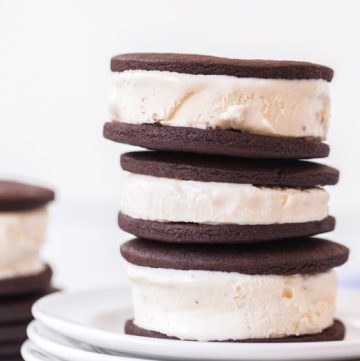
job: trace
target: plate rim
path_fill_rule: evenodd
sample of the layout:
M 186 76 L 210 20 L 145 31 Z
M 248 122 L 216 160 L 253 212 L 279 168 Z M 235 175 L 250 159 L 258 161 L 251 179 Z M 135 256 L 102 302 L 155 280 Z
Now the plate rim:
M 262 360 L 266 358 L 259 358 L 259 349 L 258 344 L 254 343 L 245 344 L 225 342 L 214 343 L 193 341 L 184 341 L 149 338 L 115 333 L 110 331 L 98 329 L 66 320 L 62 320 L 48 314 L 40 309 L 54 298 L 63 297 L 76 297 L 82 294 L 108 292 L 129 292 L 130 288 L 125 286 L 90 289 L 66 291 L 46 296 L 35 303 L 33 307 L 33 314 L 35 318 L 49 328 L 65 336 L 99 347 L 114 351 L 142 357 L 163 358 L 174 360 L 184 359 L 201 360 L 217 360 L 220 354 L 224 360 L 246 360 Z M 317 360 L 330 358 L 321 356 L 321 351 L 327 350 L 327 355 L 331 353 L 333 357 L 347 358 L 360 356 L 360 338 L 354 340 L 318 342 L 307 343 L 304 349 L 304 343 L 272 343 L 266 344 L 266 351 L 273 353 L 279 352 L 284 353 L 291 350 L 294 354 L 299 350 L 304 357 L 316 357 Z M 360 291 L 355 289 L 341 288 L 338 294 L 347 293 L 360 298 Z M 238 352 L 240 348 L 247 353 L 243 358 L 235 357 L 230 355 Z M 281 355 L 268 356 L 267 359 L 282 360 L 290 359 L 288 355 L 282 359 Z M 206 347 L 206 356 L 198 355 Z M 179 349 L 182 351 L 179 356 Z M 224 351 L 226 354 L 224 359 Z
M 122 361 L 144 361 L 144 359 L 136 358 L 131 355 L 114 355 L 97 353 L 96 351 L 92 352 L 90 351 L 77 348 L 62 344 L 50 339 L 45 336 L 38 333 L 36 326 L 40 325 L 40 327 L 48 328 L 42 324 L 40 320 L 32 320 L 28 326 L 27 330 L 27 334 L 30 341 L 40 349 L 52 355 L 61 359 L 62 359 L 66 353 L 66 361 L 81 361 L 85 359 L 91 361 L 99 361 L 101 356 L 101 361 L 113 361 L 117 360 Z M 68 352 L 72 352 L 72 356 L 68 356 Z M 146 361 L 157 361 L 149 359 Z M 60 336 L 67 337 L 60 334 L 58 335 Z M 50 330 L 54 333 L 56 331 Z M 45 343 L 47 346 L 43 347 Z
M 27 361 L 44 361 L 43 359 L 39 358 L 32 354 L 31 349 L 32 351 L 32 347 L 37 347 L 38 349 L 38 346 L 34 344 L 34 342 L 30 340 L 27 340 L 22 344 L 21 349 L 21 357 L 22 357 Z M 57 357 L 53 356 L 54 358 L 55 359 L 51 361 L 55 361 L 55 360 L 56 358 Z M 61 360 L 56 360 L 56 361 L 60 361 Z

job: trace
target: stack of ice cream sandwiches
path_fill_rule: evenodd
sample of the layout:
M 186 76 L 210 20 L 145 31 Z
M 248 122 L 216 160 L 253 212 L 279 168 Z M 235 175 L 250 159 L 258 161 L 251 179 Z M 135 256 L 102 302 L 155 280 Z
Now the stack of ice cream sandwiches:
M 10 181 L 0 181 L 0 360 L 11 361 L 21 360 L 20 351 L 21 344 L 26 340 L 26 327 L 32 318 L 31 309 L 33 303 L 43 296 L 54 291 L 51 285 L 52 271 L 50 267 L 42 262 L 40 253 L 45 237 L 47 217 L 46 205 L 54 199 L 54 194 L 53 190 L 27 184 Z
M 243 60 L 184 54 L 125 54 L 112 58 L 111 68 L 115 75 L 114 87 L 110 99 L 111 122 L 104 125 L 104 136 L 116 142 L 125 143 L 155 150 L 126 153 L 121 156 L 121 166 L 128 173 L 123 192 L 119 222 L 120 228 L 138 237 L 122 245 L 121 252 L 126 261 L 128 275 L 132 285 L 134 317 L 126 323 L 125 331 L 132 335 L 198 341 L 277 342 L 331 341 L 344 339 L 345 329 L 341 321 L 334 318 L 337 288 L 335 268 L 346 262 L 349 251 L 344 245 L 312 236 L 334 230 L 335 220 L 328 212 L 328 192 L 322 187 L 337 184 L 339 175 L 337 169 L 300 159 L 327 157 L 330 148 L 325 142 L 329 118 L 329 85 L 334 73 L 330 68 L 316 64 L 292 61 Z

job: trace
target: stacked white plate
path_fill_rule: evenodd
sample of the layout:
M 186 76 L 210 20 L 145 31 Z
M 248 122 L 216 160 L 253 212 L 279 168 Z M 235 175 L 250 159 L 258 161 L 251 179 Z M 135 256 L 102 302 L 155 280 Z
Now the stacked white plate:
M 233 360 L 314 360 L 331 360 L 360 359 L 360 291 L 342 289 L 339 293 L 338 308 L 338 317 L 346 324 L 347 332 L 345 341 L 309 343 L 284 343 L 256 344 L 215 342 L 211 343 L 169 340 L 141 337 L 126 335 L 123 330 L 125 321 L 131 317 L 131 305 L 130 292 L 128 288 L 120 288 L 70 292 L 62 292 L 45 297 L 36 303 L 33 308 L 35 320 L 29 325 L 28 332 L 29 339 L 22 348 L 23 357 L 27 361 L 120 361 L 153 360 Z

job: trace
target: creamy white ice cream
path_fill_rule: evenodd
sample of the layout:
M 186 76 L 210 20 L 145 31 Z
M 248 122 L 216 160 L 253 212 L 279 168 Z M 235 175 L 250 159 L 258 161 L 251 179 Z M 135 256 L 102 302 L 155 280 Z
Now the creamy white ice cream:
M 45 207 L 36 210 L 17 212 L 0 212 L 0 279 L 32 274 L 40 272 L 44 266 L 40 258 L 40 251 L 45 239 L 47 212 Z
M 284 223 L 297 223 L 321 220 L 328 216 L 328 193 L 322 188 L 299 189 L 285 188 L 259 187 L 248 184 L 238 184 L 214 182 L 205 182 L 173 179 L 156 177 L 129 173 L 122 187 L 122 202 L 121 209 L 123 213 L 132 217 L 148 220 L 167 222 L 189 222 L 215 224 L 223 223 L 245 225 Z
M 295 80 L 273 79 L 244 78 L 222 75 L 196 75 L 162 71 L 131 70 L 115 74 L 114 86 L 110 97 L 109 106 L 112 120 L 132 124 L 157 123 L 168 126 L 191 127 L 204 129 L 209 128 L 233 129 L 256 134 L 295 137 L 317 137 L 325 139 L 327 134 L 329 115 L 329 94 L 328 83 L 324 80 Z
M 245 275 L 245 274 L 208 271 L 187 271 L 168 269 L 143 267 L 127 263 L 127 272 L 132 284 L 134 313 L 134 321 L 137 326 L 182 339 L 204 341 L 257 338 L 270 338 L 317 333 L 332 325 L 334 316 L 337 281 L 334 271 L 311 275 L 278 276 L 274 275 Z

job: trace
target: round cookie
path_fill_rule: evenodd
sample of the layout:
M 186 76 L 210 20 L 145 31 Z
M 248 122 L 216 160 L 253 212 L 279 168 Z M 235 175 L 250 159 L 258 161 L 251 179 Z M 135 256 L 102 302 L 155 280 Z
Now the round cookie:
M 49 265 L 45 265 L 44 269 L 39 273 L 26 276 L 22 276 L 0 280 L 0 297 L 8 296 L 8 297 L 21 295 L 34 294 L 38 292 L 42 292 L 47 290 L 50 285 L 52 274 L 52 270 Z
M 324 272 L 341 265 L 347 261 L 349 253 L 348 248 L 335 242 L 317 238 L 297 238 L 290 241 L 286 240 L 266 244 L 222 245 L 180 244 L 156 242 L 142 239 L 134 239 L 125 243 L 121 247 L 121 253 L 125 260 L 133 264 L 147 267 L 184 270 L 206 270 L 211 271 L 234 272 L 251 275 L 279 275 L 312 274 Z
M 31 310 L 34 303 L 41 298 L 49 294 L 58 291 L 53 288 L 49 288 L 48 290 L 33 294 L 29 295 L 11 297 L 7 297 L 1 298 L 0 303 L 0 328 L 2 324 L 25 322 L 33 319 Z
M 331 216 L 319 221 L 315 221 L 299 223 L 289 223 L 266 225 L 207 224 L 178 222 L 160 222 L 135 218 L 119 212 L 118 219 L 119 227 L 123 230 L 138 237 L 164 242 L 195 244 L 238 244 L 252 242 L 264 243 L 282 239 L 289 238 L 288 242 L 291 242 L 291 238 L 303 236 L 310 236 L 332 231 L 335 227 L 335 218 Z
M 11 181 L 0 180 L 0 212 L 7 211 L 22 211 L 34 209 L 38 208 L 55 199 L 55 195 L 53 191 L 49 189 L 28 184 Z
M 28 325 L 28 321 L 24 323 L 12 323 L 0 325 L 0 347 L 8 343 L 23 342 L 27 337 L 26 330 Z
M 205 182 L 211 182 L 241 184 L 249 184 L 256 187 L 260 186 L 280 188 L 287 187 L 301 190 L 307 188 L 336 184 L 340 173 L 335 169 L 322 164 L 300 161 L 284 161 L 247 160 L 216 156 L 210 157 L 169 152 L 156 152 L 144 151 L 126 153 L 121 156 L 121 165 L 123 169 L 135 175 L 142 175 L 174 180 Z M 335 228 L 335 219 L 329 215 L 321 219 L 298 221 L 268 222 L 251 224 L 242 223 L 238 224 L 229 220 L 216 222 L 208 219 L 202 222 L 188 221 L 183 218 L 178 219 L 164 218 L 151 218 L 152 204 L 143 201 L 138 208 L 132 210 L 127 215 L 126 210 L 119 213 L 118 222 L 122 229 L 138 237 L 166 242 L 193 243 L 232 243 L 265 242 L 280 239 L 304 236 L 308 236 L 331 231 Z M 211 199 L 211 207 L 216 207 L 215 203 L 222 204 L 221 207 L 232 209 L 233 205 L 229 206 L 217 200 L 223 197 L 219 195 Z M 176 204 L 171 202 L 180 202 L 178 197 L 168 201 L 169 206 L 176 208 Z M 241 203 L 242 207 L 257 205 L 247 200 L 248 204 Z M 174 190 L 179 197 L 183 197 L 183 191 Z M 138 217 L 133 217 L 139 211 L 144 212 Z M 148 214 L 141 210 L 142 205 Z M 205 198 L 205 193 L 199 193 Z M 244 200 L 249 196 L 244 195 Z M 253 187 L 252 191 L 257 190 Z
M 170 152 L 139 151 L 126 153 L 121 156 L 121 167 L 128 172 L 159 177 L 211 182 L 240 183 L 267 186 L 299 187 L 301 188 L 330 185 L 334 185 L 338 182 L 339 176 L 339 171 L 334 168 L 321 164 L 303 161 L 283 161 L 279 160 L 275 161 L 237 159 L 233 158 L 216 156 L 206 157 L 202 155 L 194 154 L 186 154 Z
M 111 59 L 111 70 L 115 72 L 120 72 L 130 70 L 145 70 L 170 71 L 179 73 L 213 75 L 224 75 L 249 78 L 278 79 L 322 79 L 327 81 L 331 81 L 333 76 L 333 70 L 325 66 L 307 62 L 293 61 L 259 60 L 247 60 L 224 58 L 204 55 L 165 53 L 130 53 L 116 56 Z
M 7 344 L 0 344 L 0 354 L 1 360 L 6 361 L 12 361 L 23 360 L 20 355 L 21 348 L 22 344 L 25 340 L 24 338 L 24 340 L 16 342 L 12 342 Z
M 316 334 L 311 334 L 299 336 L 291 336 L 279 338 L 248 339 L 244 340 L 237 340 L 219 341 L 222 342 L 265 343 L 279 343 L 302 342 L 316 342 L 335 341 L 339 341 L 344 339 L 345 335 L 345 327 L 343 323 L 339 320 L 335 320 L 333 325 L 320 333 Z M 169 339 L 176 340 L 180 340 L 174 337 L 170 337 L 164 334 L 157 332 L 144 329 L 135 325 L 132 320 L 128 320 L 125 325 L 125 333 L 130 335 L 147 337 Z M 220 342 L 218 341 L 212 341 L 215 342 Z
M 309 138 L 302 138 L 280 137 L 243 133 L 239 131 L 230 130 L 208 129 L 202 129 L 186 127 L 179 127 L 163 126 L 155 124 L 129 124 L 114 121 L 105 123 L 103 133 L 104 137 L 113 141 L 142 147 L 155 150 L 185 152 L 228 156 L 245 158 L 274 159 L 299 159 L 322 158 L 329 156 L 329 146 L 317 139 Z

